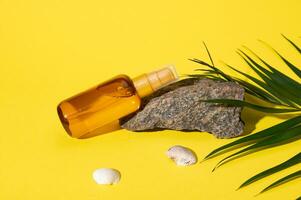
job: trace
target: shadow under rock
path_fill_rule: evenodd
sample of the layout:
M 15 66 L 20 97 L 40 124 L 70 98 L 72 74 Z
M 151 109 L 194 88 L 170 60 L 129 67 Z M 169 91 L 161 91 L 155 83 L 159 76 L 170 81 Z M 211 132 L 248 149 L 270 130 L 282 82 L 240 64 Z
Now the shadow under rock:
M 178 130 L 165 128 L 161 128 L 155 127 L 157 128 L 143 130 L 133 131 L 134 132 L 157 132 L 165 130 L 177 131 L 184 132 L 202 132 L 206 133 L 208 132 L 196 130 L 188 130 L 182 129 L 184 130 Z M 211 134 L 210 132 L 209 134 Z
M 300 135 L 293 138 L 288 139 L 281 142 L 266 146 L 265 146 L 258 148 L 253 149 L 240 154 L 236 156 L 230 158 L 220 163 L 222 165 L 216 165 L 213 171 L 223 165 L 231 161 L 241 158 L 250 154 L 251 154 L 264 150 L 271 148 L 276 147 L 287 144 L 293 142 L 294 142 L 301 139 L 301 135 Z M 246 148 L 246 146 L 250 144 L 254 144 L 254 142 L 252 142 L 245 145 L 242 145 L 236 148 L 236 147 L 229 149 L 228 149 L 225 151 L 215 155 L 215 156 L 212 157 L 216 157 L 217 156 L 233 150 L 236 149 L 244 147 Z
M 242 111 L 241 118 L 244 123 L 245 124 L 243 133 L 238 137 L 243 136 L 245 136 L 251 133 L 256 129 L 256 125 L 260 119 L 261 119 L 265 116 L 267 116 L 264 113 L 253 111 L 247 108 L 244 108 Z
M 241 116 L 242 121 L 245 123 L 244 131 L 242 135 L 243 136 L 247 135 L 251 133 L 256 129 L 256 125 L 260 119 L 261 119 L 266 116 L 272 116 L 281 119 L 285 120 L 298 116 L 298 114 L 294 113 L 278 113 L 280 114 L 274 113 L 266 113 L 258 111 L 253 110 L 248 108 L 243 108 L 243 110 Z M 251 102 L 255 104 L 264 106 L 273 107 L 274 105 L 267 103 L 258 99 L 257 98 L 247 94 L 245 94 L 245 100 L 249 102 Z M 275 124 L 271 124 L 266 127 L 267 129 Z

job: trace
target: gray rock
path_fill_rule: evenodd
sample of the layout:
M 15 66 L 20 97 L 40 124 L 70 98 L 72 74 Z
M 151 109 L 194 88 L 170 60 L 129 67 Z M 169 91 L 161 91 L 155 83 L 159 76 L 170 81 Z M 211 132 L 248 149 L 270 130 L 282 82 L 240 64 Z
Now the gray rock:
M 244 89 L 236 83 L 228 82 L 215 81 L 208 79 L 185 79 L 183 80 L 163 88 L 147 98 L 143 99 L 143 104 L 140 110 L 136 113 L 121 120 L 122 127 L 132 131 L 144 131 L 165 129 L 169 129 L 187 131 L 202 131 L 211 133 L 218 138 L 230 138 L 241 135 L 243 131 L 244 124 L 240 118 L 242 108 L 238 107 L 233 107 L 203 102 L 201 100 L 221 98 L 236 99 L 243 100 L 244 96 Z

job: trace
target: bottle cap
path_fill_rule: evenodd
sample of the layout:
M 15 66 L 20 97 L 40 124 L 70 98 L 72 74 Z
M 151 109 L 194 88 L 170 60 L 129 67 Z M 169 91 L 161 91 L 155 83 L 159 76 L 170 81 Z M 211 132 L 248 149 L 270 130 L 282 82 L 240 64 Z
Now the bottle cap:
M 178 75 L 174 66 L 169 66 L 147 74 L 144 74 L 133 79 L 133 82 L 138 94 L 141 98 L 149 95 L 163 87 L 172 83 L 178 80 L 179 79 Z

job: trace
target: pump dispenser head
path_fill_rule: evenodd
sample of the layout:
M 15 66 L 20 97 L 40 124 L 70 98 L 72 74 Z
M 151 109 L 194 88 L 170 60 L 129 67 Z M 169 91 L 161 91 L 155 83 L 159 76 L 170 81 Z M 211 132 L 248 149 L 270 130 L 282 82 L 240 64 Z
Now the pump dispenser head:
M 178 80 L 178 75 L 174 66 L 169 66 L 159 70 L 146 74 L 141 75 L 133 79 L 133 82 L 135 87 L 138 94 L 141 98 L 149 95 L 163 87 L 174 82 Z

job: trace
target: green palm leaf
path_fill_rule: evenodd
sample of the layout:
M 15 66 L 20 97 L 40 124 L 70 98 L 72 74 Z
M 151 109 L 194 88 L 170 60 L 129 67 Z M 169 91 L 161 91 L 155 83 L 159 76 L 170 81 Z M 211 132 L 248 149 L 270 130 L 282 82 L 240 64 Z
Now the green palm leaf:
M 265 192 L 275 187 L 285 183 L 293 180 L 299 178 L 301 178 L 301 170 L 297 171 L 280 179 L 270 185 L 264 189 L 259 193 L 261 193 Z
M 270 77 L 270 72 L 267 70 L 263 72 L 261 72 L 258 68 L 262 67 L 261 66 L 257 64 L 255 67 L 252 62 L 255 62 L 252 60 L 250 61 L 241 54 L 247 55 L 243 53 L 242 54 L 238 53 L 252 69 L 262 78 L 266 85 L 267 86 L 269 87 L 268 91 L 272 94 L 280 99 L 285 103 L 291 106 L 294 106 L 294 104 L 297 100 L 298 103 L 301 103 L 300 99 L 296 98 L 292 93 L 288 92 L 286 88 L 274 78 Z M 287 97 L 285 98 L 283 100 L 283 97 Z
M 301 92 L 299 89 L 301 88 L 300 84 L 292 79 L 285 76 L 279 73 L 276 73 L 276 71 L 272 72 L 266 69 L 257 63 L 243 51 L 239 50 L 239 54 L 250 66 L 252 68 L 259 74 L 259 73 L 267 78 L 268 82 L 265 83 L 275 86 L 277 90 L 280 90 L 282 94 L 286 94 L 286 97 L 292 97 L 291 101 L 295 102 L 296 100 L 300 105 L 301 101 L 299 98 L 301 97 Z M 289 93 L 292 92 L 294 93 Z
M 253 77 L 252 76 L 240 71 L 229 65 L 227 65 L 228 67 L 241 74 L 261 87 L 266 91 L 271 94 L 276 101 L 280 102 L 281 105 L 292 105 L 292 103 L 286 99 L 283 99 L 283 95 L 276 89 L 275 90 L 275 86 L 272 86 L 268 84 L 265 82 Z M 263 77 L 265 76 L 263 75 L 262 75 Z M 266 77 L 265 79 L 267 79 Z
M 224 73 L 223 72 L 212 65 L 208 64 L 208 63 L 198 59 L 193 58 L 195 59 L 189 59 L 189 60 L 197 63 L 208 67 L 212 69 L 212 72 L 214 72 L 214 74 L 219 75 L 219 77 L 223 78 L 225 80 L 229 81 L 233 81 L 231 76 L 228 75 Z M 197 71 L 200 69 L 195 70 Z
M 280 134 L 278 134 L 272 135 L 272 136 L 257 142 L 254 144 L 226 157 L 217 163 L 217 164 L 213 171 L 217 168 L 223 165 L 229 161 L 230 159 L 233 160 L 244 153 L 254 153 L 254 150 L 258 150 L 260 148 L 270 148 L 274 146 L 278 146 L 288 142 L 288 141 L 292 141 L 297 138 L 301 136 L 301 125 L 298 126 L 284 131 Z
M 275 134 L 281 133 L 281 132 L 286 130 L 297 125 L 301 123 L 301 116 L 297 116 L 297 117 L 292 118 L 285 121 L 276 125 L 272 126 L 268 128 L 258 132 L 239 139 L 235 141 L 228 144 L 222 146 L 214 150 L 207 155 L 204 159 L 208 159 L 217 155 L 227 150 L 232 150 L 230 149 L 236 146 L 245 144 L 255 141 L 261 140 L 267 137 L 269 137 Z
M 277 76 L 277 79 L 285 79 L 282 81 L 286 81 L 290 84 L 293 84 L 295 87 L 300 88 L 301 88 L 301 87 L 300 83 L 299 83 L 293 79 L 287 76 L 278 70 L 277 69 L 266 62 L 259 56 L 250 49 L 248 47 L 244 46 L 243 47 L 249 51 L 269 69 Z M 299 92 L 300 94 L 300 91 Z
M 245 87 L 246 92 L 259 98 L 265 101 L 279 105 L 289 105 L 293 106 L 294 105 L 287 100 L 283 99 L 281 103 L 281 100 L 282 96 L 283 98 L 283 94 L 276 91 L 270 86 L 260 80 L 238 70 L 231 66 L 226 64 L 227 66 L 251 80 L 266 90 L 263 90 L 255 85 L 253 85 L 247 82 L 237 78 L 224 73 L 220 70 L 214 66 L 209 64 L 208 63 L 198 59 L 188 59 L 190 60 L 197 63 L 210 68 L 212 70 L 204 69 L 196 69 L 196 71 L 205 71 L 204 77 L 208 76 L 208 78 L 216 77 L 215 80 L 219 80 L 216 78 L 220 78 L 222 80 L 237 82 Z M 206 46 L 205 46 L 209 56 L 210 60 L 212 60 L 211 56 Z M 269 92 L 273 92 L 272 96 Z M 268 92 L 265 91 L 270 91 Z
M 287 36 L 281 35 L 296 49 L 301 55 L 301 50 L 296 44 L 286 37 Z
M 277 98 L 273 96 L 268 92 L 267 91 L 271 90 L 270 88 L 265 85 L 265 83 L 255 78 L 237 70 L 229 65 L 226 65 L 229 67 L 245 76 L 265 89 L 266 90 L 264 90 L 259 87 L 255 85 L 253 85 L 245 81 L 235 77 L 226 74 L 219 70 L 213 66 L 205 62 L 198 59 L 188 59 L 190 60 L 197 63 L 211 68 L 213 70 L 199 69 L 194 70 L 197 71 L 205 71 L 205 73 L 201 74 L 186 75 L 189 77 L 194 77 L 209 78 L 217 80 L 223 80 L 236 82 L 241 85 L 244 86 L 246 92 L 257 97 L 257 98 L 261 99 L 270 103 L 273 103 L 279 105 L 284 105 L 284 103 L 282 102 Z
M 300 79 L 301 77 L 301 70 L 286 59 L 277 51 L 269 45 L 266 43 L 260 40 L 259 41 L 265 44 L 273 50 L 281 59 Z
M 262 172 L 252 177 L 243 183 L 239 188 L 239 189 L 248 185 L 249 185 L 254 182 L 264 178 L 275 173 L 290 167 L 299 163 L 301 163 L 301 152 L 299 153 L 288 160 L 276 166 Z
M 234 81 L 243 86 L 245 90 L 247 93 L 260 99 L 267 102 L 278 105 L 283 105 L 279 101 L 267 92 L 259 87 L 255 85 L 253 85 L 243 80 L 237 78 L 233 78 Z
M 232 81 L 237 83 L 244 87 L 245 91 L 250 95 L 264 101 L 272 104 L 274 106 L 265 106 L 255 103 L 232 99 L 216 99 L 204 100 L 204 102 L 211 103 L 226 104 L 227 106 L 246 107 L 262 112 L 271 114 L 294 113 L 298 115 L 280 123 L 258 132 L 239 139 L 216 149 L 209 153 L 204 159 L 205 160 L 232 150 L 238 148 L 243 148 L 219 161 L 213 170 L 230 161 L 246 155 L 252 153 L 268 148 L 285 144 L 297 140 L 301 138 L 301 116 L 299 112 L 301 111 L 301 83 L 286 75 L 269 64 L 262 58 L 246 47 L 245 47 L 256 59 L 244 51 L 240 50 L 237 52 L 245 62 L 258 76 L 258 79 L 227 64 L 228 67 L 249 80 L 249 82 L 225 73 L 213 64 L 213 60 L 206 45 L 204 44 L 210 60 L 211 64 L 198 59 L 189 59 L 192 61 L 202 65 L 205 69 L 198 69 L 197 71 L 202 73 L 196 78 L 209 78 L 221 81 Z M 301 162 L 301 152 L 295 156 L 280 164 L 262 172 L 252 177 L 243 183 L 239 188 L 244 187 L 256 181 Z M 300 170 L 277 181 L 266 188 L 261 192 L 264 192 L 270 189 L 293 179 L 301 177 L 301 170 Z M 291 70 L 301 79 L 301 72 L 300 68 L 293 64 L 287 59 L 283 57 L 280 53 L 265 43 L 270 48 L 274 51 L 287 66 Z M 290 45 L 301 54 L 301 48 L 288 38 L 283 35 Z

